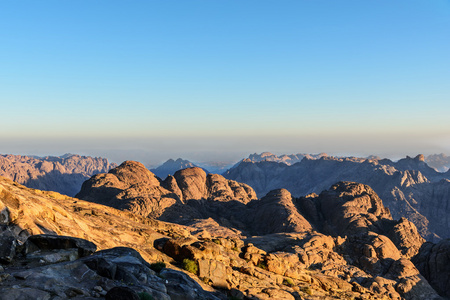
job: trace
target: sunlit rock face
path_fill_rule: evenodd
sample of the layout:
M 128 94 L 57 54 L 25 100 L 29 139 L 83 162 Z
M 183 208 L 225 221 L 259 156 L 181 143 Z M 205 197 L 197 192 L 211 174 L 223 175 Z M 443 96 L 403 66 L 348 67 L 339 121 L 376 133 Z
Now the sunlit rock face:
M 187 216 L 187 211 L 191 211 L 193 216 L 201 217 L 202 213 L 196 208 L 197 204 L 191 201 L 205 201 L 212 206 L 227 202 L 234 201 L 245 204 L 256 198 L 256 193 L 247 185 L 226 179 L 222 175 L 207 174 L 203 169 L 196 167 L 179 170 L 172 176 L 168 176 L 165 181 L 160 182 L 157 177 L 140 163 L 131 161 L 127 161 L 105 174 L 97 174 L 84 183 L 76 197 L 89 201 L 106 205 L 120 209 L 128 210 L 143 216 L 149 216 L 155 218 L 160 218 L 169 221 L 173 218 Z

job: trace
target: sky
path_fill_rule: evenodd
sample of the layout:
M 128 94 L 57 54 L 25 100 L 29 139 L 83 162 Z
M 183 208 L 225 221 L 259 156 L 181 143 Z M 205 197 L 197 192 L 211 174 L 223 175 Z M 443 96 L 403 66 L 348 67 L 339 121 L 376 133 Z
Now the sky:
M 115 162 L 131 159 L 153 166 L 171 158 L 181 157 L 195 161 L 235 161 L 255 152 L 270 151 L 277 154 L 326 152 L 335 155 L 377 155 L 387 157 L 450 152 L 450 0 L 417 1 L 359 0 L 318 0 L 272 1 L 260 0 L 98 1 L 97 0 L 0 1 L 0 153 L 47 155 L 77 154 L 106 157 Z

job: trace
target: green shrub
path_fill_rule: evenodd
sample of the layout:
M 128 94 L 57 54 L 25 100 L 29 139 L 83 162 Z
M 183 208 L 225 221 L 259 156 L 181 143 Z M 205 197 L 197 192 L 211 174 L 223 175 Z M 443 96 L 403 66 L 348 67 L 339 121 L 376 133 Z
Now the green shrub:
M 166 268 L 166 264 L 163 262 L 155 262 L 157 263 L 152 263 L 150 266 L 150 268 L 154 271 L 158 273 L 160 273 L 162 269 Z
M 309 295 L 312 295 L 313 293 L 312 289 L 308 286 L 303 286 L 305 287 L 301 287 L 300 290 L 305 293 Z
M 221 241 L 218 239 L 213 239 L 212 241 L 217 244 L 220 245 L 222 245 Z
M 292 279 L 288 278 L 286 278 L 283 280 L 283 284 L 287 286 L 292 287 L 295 285 Z
M 257 267 L 261 268 L 262 269 L 267 270 L 268 268 L 268 267 L 265 261 L 260 261 L 259 263 L 258 261 Z
M 141 300 L 154 300 L 154 299 L 151 295 L 146 292 L 142 292 L 138 294 L 140 299 Z
M 192 260 L 188 259 L 184 259 L 182 263 L 182 268 L 185 270 L 194 274 L 197 274 L 198 272 L 198 266 L 196 262 Z

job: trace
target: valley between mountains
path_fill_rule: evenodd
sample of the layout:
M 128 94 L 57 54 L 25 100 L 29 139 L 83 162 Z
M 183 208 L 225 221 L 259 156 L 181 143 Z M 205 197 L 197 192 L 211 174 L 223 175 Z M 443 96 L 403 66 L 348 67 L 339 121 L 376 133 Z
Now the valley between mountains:
M 242 161 L 222 175 L 208 173 L 200 167 L 185 168 L 163 178 L 158 177 L 142 164 L 134 161 L 126 161 L 118 166 L 97 159 L 79 173 L 91 174 L 74 197 L 27 187 L 4 177 L 0 178 L 0 299 L 324 299 L 448 299 L 450 295 L 450 254 L 448 210 L 449 186 L 448 173 L 440 173 L 426 164 L 424 157 L 408 158 L 395 162 L 373 158 L 339 158 L 321 155 L 313 157 L 302 157 L 300 161 L 291 164 L 254 157 Z M 53 159 L 52 164 L 34 164 L 33 170 L 40 170 L 46 179 L 44 168 L 65 174 L 59 166 L 67 166 L 63 160 Z M 26 170 L 24 166 L 9 159 L 9 167 L 1 170 Z M 15 176 L 27 184 L 26 176 Z

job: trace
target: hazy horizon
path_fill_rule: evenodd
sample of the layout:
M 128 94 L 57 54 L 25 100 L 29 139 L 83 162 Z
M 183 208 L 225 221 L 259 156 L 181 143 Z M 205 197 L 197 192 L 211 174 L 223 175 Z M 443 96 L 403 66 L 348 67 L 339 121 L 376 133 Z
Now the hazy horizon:
M 18 2 L 10 1 L 0 3 L 0 66 L 0 98 L 3 113 L 0 119 L 0 154 L 59 155 L 69 153 L 105 157 L 117 163 L 130 159 L 155 166 L 168 159 L 180 157 L 194 161 L 236 161 L 252 153 L 268 151 L 276 154 L 317 153 L 323 152 L 333 155 L 377 156 L 392 158 L 450 152 L 450 2 L 445 0 L 427 1 L 281 1 L 135 1 L 131 2 L 51 1 L 39 2 L 27 0 Z
M 374 139 L 371 144 L 366 144 L 362 147 L 358 147 L 358 139 L 354 137 L 343 138 L 339 137 L 334 138 L 330 137 L 308 143 L 298 144 L 294 138 L 289 139 L 290 143 L 283 143 L 284 137 L 272 137 L 277 141 L 275 146 L 270 146 L 271 142 L 267 142 L 262 139 L 253 138 L 253 143 L 249 146 L 241 146 L 245 138 L 221 139 L 212 139 L 208 142 L 195 140 L 189 138 L 173 140 L 163 139 L 149 141 L 126 139 L 109 141 L 109 140 L 92 141 L 88 143 L 89 147 L 79 145 L 78 140 L 41 141 L 33 140 L 21 141 L 15 140 L 10 145 L 17 145 L 17 148 L 7 147 L 10 151 L 4 151 L 0 154 L 34 155 L 41 156 L 60 156 L 67 153 L 106 158 L 111 162 L 120 163 L 126 160 L 136 160 L 150 167 L 155 167 L 170 159 L 182 158 L 196 163 L 213 162 L 223 162 L 234 163 L 254 153 L 270 152 L 277 155 L 302 153 L 307 154 L 313 154 L 326 153 L 333 156 L 346 156 L 365 157 L 372 155 L 395 160 L 408 156 L 413 157 L 419 154 L 429 155 L 442 153 L 447 154 L 443 148 L 429 146 L 434 144 L 431 138 L 428 144 L 421 145 L 414 144 L 414 140 L 406 138 L 402 140 L 390 140 L 390 145 L 397 145 L 396 149 L 386 152 L 379 139 Z M 335 146 L 327 152 L 326 144 L 330 142 L 347 142 L 339 147 Z M 370 146 L 372 151 L 365 150 L 365 146 Z M 126 145 L 121 150 L 117 145 Z M 443 151 L 433 151 L 439 148 Z M 201 150 L 196 149 L 201 145 Z

